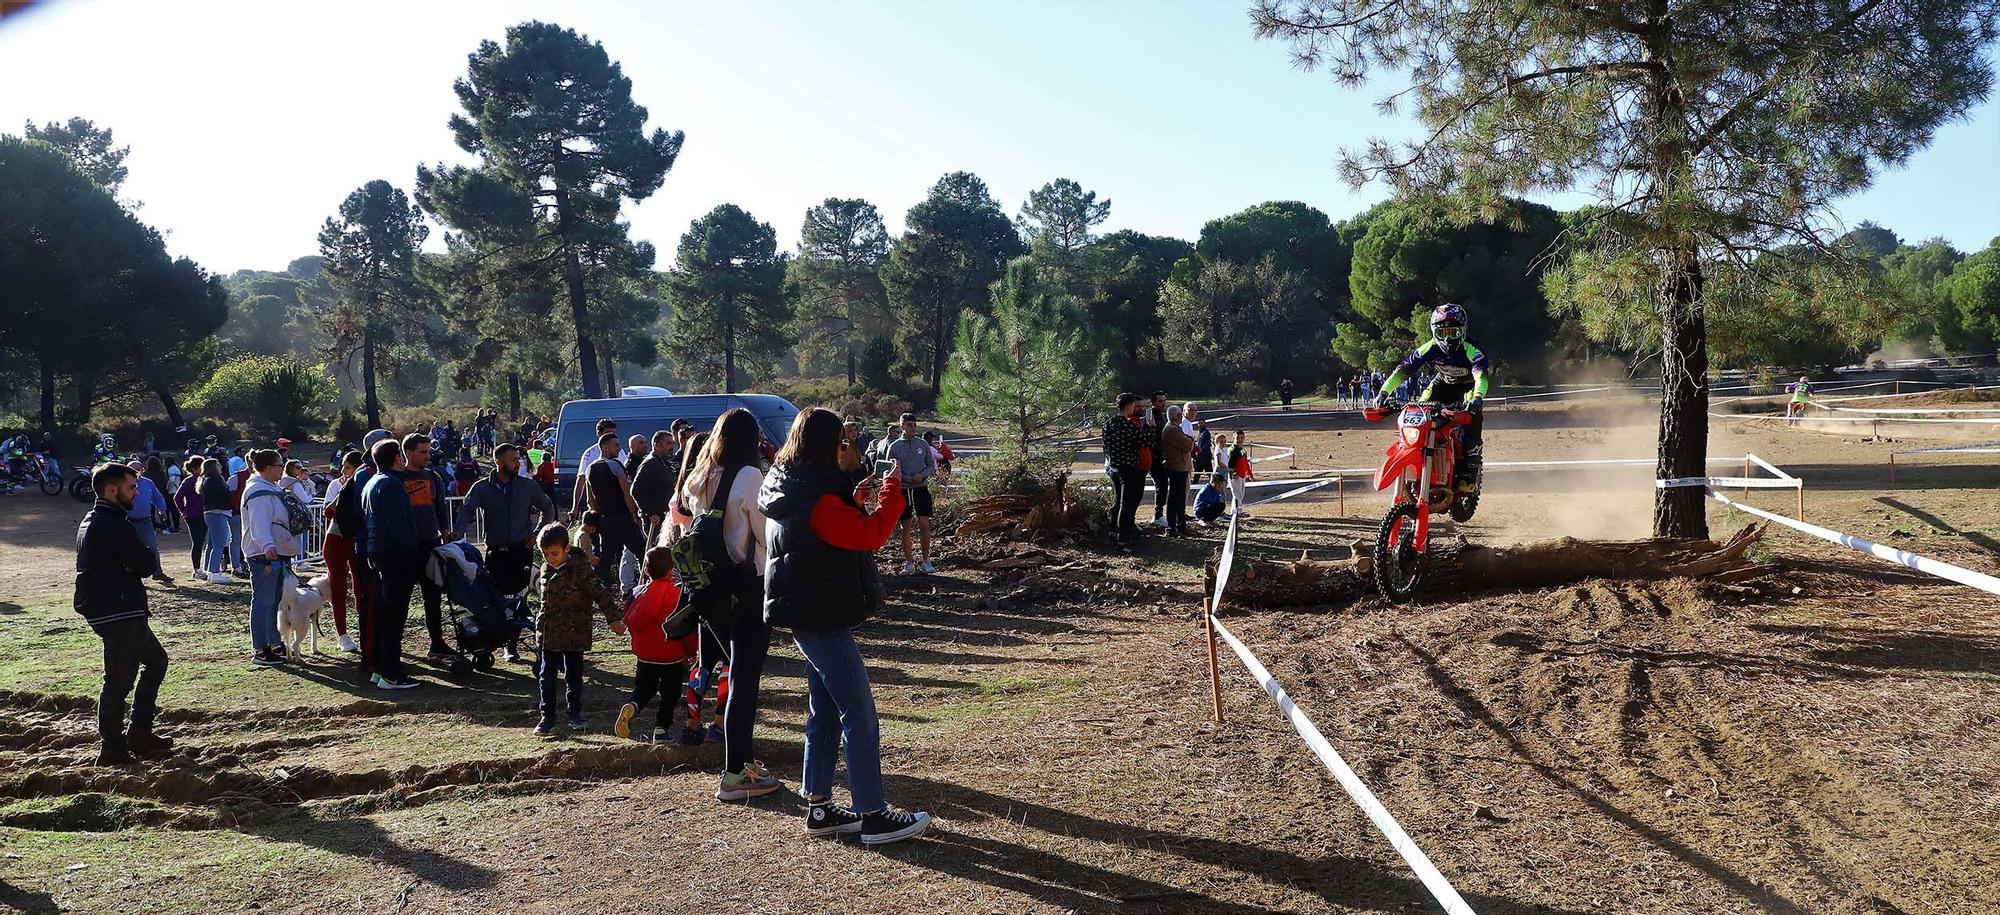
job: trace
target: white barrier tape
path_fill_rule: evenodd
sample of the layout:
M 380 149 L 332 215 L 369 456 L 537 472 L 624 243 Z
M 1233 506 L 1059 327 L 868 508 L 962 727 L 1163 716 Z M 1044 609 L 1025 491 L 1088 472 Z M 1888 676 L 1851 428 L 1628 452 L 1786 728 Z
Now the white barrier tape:
M 1987 385 L 1962 388 L 1947 386 L 1941 390 L 1909 392 L 1898 394 L 1855 395 L 1829 399 L 1843 402 L 1853 400 L 1878 400 L 1904 398 L 1938 394 L 1953 391 L 1963 390 L 1971 392 L 1986 391 L 2000 389 L 2000 385 Z M 1905 384 L 1912 384 L 1906 380 Z
M 1733 488 L 1800 488 L 1802 484 L 1801 480 L 1736 477 L 1694 477 L 1661 479 L 1655 481 L 1656 487 L 1660 489 L 1697 487 L 1704 486 L 1721 486 Z
M 1797 479 L 1780 468 L 1766 461 L 1757 455 L 1746 453 L 1744 459 L 1754 463 L 1779 479 L 1788 480 L 1793 480 Z
M 1737 502 L 1712 489 L 1707 492 L 1708 497 L 1720 503 L 1800 531 L 1903 566 L 1996 595 L 2000 595 L 2000 578 L 1889 547 L 1883 546 L 1861 538 L 1780 515 Z
M 1255 506 L 1290 498 L 1323 488 L 1338 482 L 1341 478 L 1336 476 L 1307 482 L 1295 488 L 1273 496 L 1248 503 L 1249 506 Z M 1289 483 L 1298 481 L 1283 481 Z
M 1827 410 L 1843 412 L 1877 414 L 1961 414 L 1974 413 L 1981 414 L 2000 413 L 2000 409 L 1988 408 L 1977 408 L 1955 409 L 1947 407 L 1927 408 L 1863 408 L 1831 406 L 1815 403 L 1814 406 Z
M 1945 446 L 1921 449 L 1890 451 L 1891 455 L 1939 453 L 1966 453 L 1971 454 L 1994 453 L 2000 453 L 2000 442 L 1986 442 L 1956 446 Z
M 1834 422 L 1861 423 L 1907 423 L 1973 425 L 2000 425 L 2000 418 L 1990 419 L 1935 419 L 1882 417 L 1878 418 L 1860 417 L 1813 416 L 1789 417 L 1781 413 L 1759 414 L 1724 414 L 1709 412 L 1709 417 L 1738 420 L 1768 420 L 1788 422 L 1794 420 L 1817 423 Z
M 1334 748 L 1311 720 L 1299 710 L 1287 693 L 1243 643 L 1218 620 L 1210 620 L 1216 632 L 1229 646 L 1250 673 L 1276 702 L 1283 714 L 1348 795 L 1389 842 L 1448 915 L 1475 915 L 1470 907 Z M 1226 550 L 1224 563 L 1230 559 Z

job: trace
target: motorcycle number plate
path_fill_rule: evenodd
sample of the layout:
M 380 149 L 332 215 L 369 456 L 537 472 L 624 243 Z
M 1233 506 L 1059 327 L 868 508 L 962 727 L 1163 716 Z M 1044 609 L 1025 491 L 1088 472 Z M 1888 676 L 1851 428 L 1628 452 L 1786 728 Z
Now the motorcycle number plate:
M 1404 409 L 1399 418 L 1399 424 L 1403 426 L 1420 426 L 1426 424 L 1428 420 L 1426 411 L 1420 407 L 1411 406 Z

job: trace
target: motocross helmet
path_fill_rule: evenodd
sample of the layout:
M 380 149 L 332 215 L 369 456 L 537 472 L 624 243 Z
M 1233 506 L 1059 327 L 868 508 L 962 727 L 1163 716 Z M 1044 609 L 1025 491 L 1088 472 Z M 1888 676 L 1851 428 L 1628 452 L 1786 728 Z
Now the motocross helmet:
M 1809 379 L 1805 376 L 1801 376 L 1798 380 L 1798 384 L 1809 384 Z
M 1436 307 L 1432 312 L 1429 321 L 1433 338 L 1441 343 L 1454 343 L 1463 341 L 1466 333 L 1467 321 L 1465 310 L 1459 304 L 1447 303 Z

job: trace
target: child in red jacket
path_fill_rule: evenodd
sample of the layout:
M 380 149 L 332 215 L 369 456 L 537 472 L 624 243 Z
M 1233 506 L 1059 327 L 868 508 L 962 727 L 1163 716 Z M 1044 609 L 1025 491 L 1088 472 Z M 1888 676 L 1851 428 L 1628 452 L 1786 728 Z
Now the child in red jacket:
M 688 676 L 687 663 L 697 650 L 700 641 L 691 620 L 673 627 L 685 633 L 669 634 L 669 620 L 680 601 L 680 593 L 673 580 L 672 553 L 667 547 L 661 546 L 647 550 L 643 567 L 648 580 L 635 594 L 624 619 L 637 661 L 631 696 L 620 710 L 614 730 L 620 738 L 632 737 L 631 721 L 654 697 L 660 700 L 651 739 L 655 744 L 667 743 L 668 724 L 676 704 L 677 692 Z

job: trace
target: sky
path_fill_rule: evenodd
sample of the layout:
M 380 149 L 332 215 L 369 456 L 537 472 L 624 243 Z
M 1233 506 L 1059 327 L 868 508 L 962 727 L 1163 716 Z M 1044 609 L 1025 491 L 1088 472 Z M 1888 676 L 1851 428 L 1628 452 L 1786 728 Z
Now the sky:
M 170 249 L 218 272 L 276 268 L 316 250 L 316 231 L 350 191 L 378 177 L 409 191 L 418 163 L 469 161 L 445 128 L 468 53 L 521 20 L 548 17 L 602 42 L 630 79 L 652 126 L 686 131 L 685 149 L 659 192 L 626 210 L 636 237 L 658 245 L 664 269 L 689 222 L 725 201 L 774 226 L 781 246 L 794 247 L 805 208 L 833 195 L 875 202 L 892 231 L 942 173 L 976 172 L 1011 215 L 1034 187 L 1065 176 L 1113 202 L 1104 232 L 1127 228 L 1194 240 L 1205 222 L 1266 200 L 1304 200 L 1340 220 L 1387 196 L 1380 184 L 1350 190 L 1335 173 L 1338 152 L 1374 137 L 1407 138 L 1415 123 L 1374 109 L 1390 80 L 1353 91 L 1292 67 L 1281 44 L 1253 40 L 1243 0 L 1091 0 L 768 2 L 383 2 L 356 0 L 338 3 L 52 0 L 0 21 L 0 131 L 80 115 L 110 128 L 131 151 L 123 197 L 142 202 L 141 218 L 166 232 Z M 1933 145 L 1837 208 L 1846 225 L 1872 219 L 1912 241 L 1940 235 L 1969 251 L 2000 235 L 2000 104 L 1989 99 L 1966 120 L 1941 128 Z

